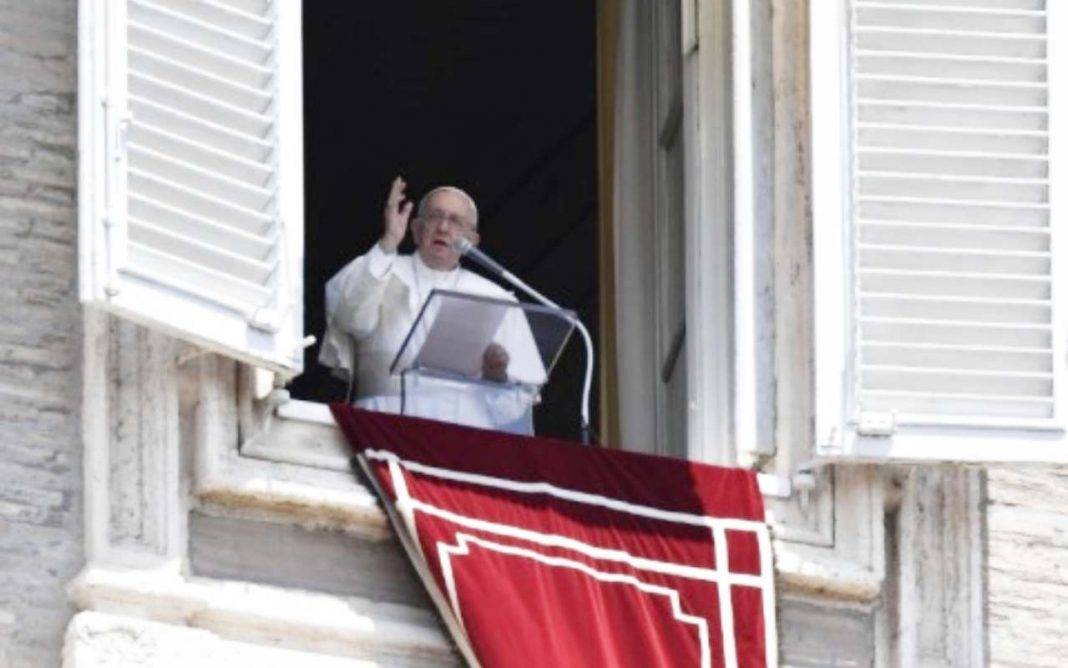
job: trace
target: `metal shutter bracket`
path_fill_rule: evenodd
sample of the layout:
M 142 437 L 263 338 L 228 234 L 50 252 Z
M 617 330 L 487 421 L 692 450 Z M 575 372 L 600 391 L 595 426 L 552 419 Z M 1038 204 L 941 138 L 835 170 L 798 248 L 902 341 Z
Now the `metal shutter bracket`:
M 893 436 L 896 430 L 896 421 L 895 414 L 891 412 L 876 412 L 866 411 L 859 414 L 857 421 L 856 431 L 858 435 L 869 437 L 889 437 Z

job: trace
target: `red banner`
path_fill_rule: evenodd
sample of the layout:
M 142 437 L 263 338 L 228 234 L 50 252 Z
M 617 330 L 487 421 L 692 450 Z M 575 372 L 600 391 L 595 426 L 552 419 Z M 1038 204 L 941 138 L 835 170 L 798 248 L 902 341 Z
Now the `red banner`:
M 552 439 L 523 437 L 419 419 L 365 411 L 339 404 L 331 408 L 380 495 L 409 554 L 468 660 L 486 666 L 774 666 L 776 664 L 773 576 L 770 542 L 754 473 L 660 457 L 588 447 Z

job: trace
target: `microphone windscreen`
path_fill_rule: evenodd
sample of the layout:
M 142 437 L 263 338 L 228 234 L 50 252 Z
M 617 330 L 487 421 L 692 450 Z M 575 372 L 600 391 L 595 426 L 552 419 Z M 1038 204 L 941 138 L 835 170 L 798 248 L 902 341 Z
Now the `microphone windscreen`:
M 461 254 L 466 255 L 472 247 L 472 245 L 470 241 L 464 237 L 458 235 L 452 242 L 452 249 Z

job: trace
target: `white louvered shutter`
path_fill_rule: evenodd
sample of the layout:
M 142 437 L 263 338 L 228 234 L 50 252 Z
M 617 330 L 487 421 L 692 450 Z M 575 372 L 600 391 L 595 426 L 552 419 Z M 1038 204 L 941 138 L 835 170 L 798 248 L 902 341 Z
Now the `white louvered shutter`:
M 81 201 L 82 299 L 225 354 L 290 375 L 300 372 L 302 328 L 303 182 L 301 90 L 300 3 L 292 0 L 83 0 L 80 5 Z
M 1063 309 L 1064 286 L 1061 210 L 1051 179 L 1066 156 L 1057 151 L 1066 111 L 1058 46 L 1068 35 L 1063 3 L 1039 0 L 838 0 L 812 3 L 813 190 L 817 319 L 817 440 L 823 454 L 986 460 L 1065 460 L 1063 387 L 1065 367 Z

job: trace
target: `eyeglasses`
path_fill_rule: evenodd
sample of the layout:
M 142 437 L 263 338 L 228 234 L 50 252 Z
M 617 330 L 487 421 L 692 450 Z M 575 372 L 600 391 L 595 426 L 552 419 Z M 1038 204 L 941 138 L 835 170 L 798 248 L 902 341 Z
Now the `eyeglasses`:
M 456 214 L 440 210 L 432 210 L 418 216 L 423 220 L 436 226 L 443 222 L 447 224 L 448 228 L 453 231 L 460 231 L 468 229 L 474 226 L 468 220 Z

